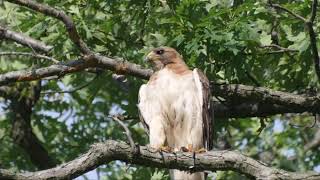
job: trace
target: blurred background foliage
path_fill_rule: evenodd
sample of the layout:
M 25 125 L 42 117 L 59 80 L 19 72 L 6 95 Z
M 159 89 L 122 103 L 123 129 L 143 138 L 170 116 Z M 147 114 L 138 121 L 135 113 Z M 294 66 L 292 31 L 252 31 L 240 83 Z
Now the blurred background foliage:
M 316 92 L 319 86 L 314 71 L 309 38 L 303 23 L 287 14 L 276 11 L 268 6 L 266 1 L 241 0 L 237 1 L 229 0 L 121 0 L 96 0 L 92 1 L 82 0 L 40 0 L 40 2 L 65 11 L 72 17 L 82 38 L 94 51 L 109 56 L 118 57 L 147 67 L 142 58 L 150 48 L 162 45 L 171 46 L 177 49 L 191 68 L 197 67 L 204 70 L 210 80 L 215 82 L 243 84 L 263 87 L 295 93 L 309 93 Z M 50 155 L 60 162 L 65 162 L 71 160 L 87 150 L 93 144 L 107 139 L 126 140 L 123 130 L 119 125 L 110 119 L 110 115 L 121 113 L 129 117 L 127 123 L 137 143 L 147 144 L 147 137 L 138 121 L 136 109 L 138 88 L 145 81 L 129 76 L 125 88 L 112 78 L 112 72 L 106 71 L 97 75 L 86 72 L 76 73 L 56 79 L 42 80 L 42 91 L 41 98 L 33 109 L 32 126 L 34 132 L 47 149 Z M 318 150 L 304 150 L 305 144 L 309 142 L 319 128 L 317 124 L 311 128 L 314 120 L 312 115 L 289 115 L 270 116 L 265 120 L 266 126 L 261 133 L 257 132 L 260 126 L 260 118 L 217 119 L 218 124 L 215 128 L 219 135 L 219 140 L 227 141 L 232 148 L 275 167 L 293 171 L 320 170 L 320 155 Z M 0 24 L 12 30 L 26 34 L 55 47 L 48 55 L 62 61 L 78 59 L 79 51 L 68 38 L 63 24 L 57 20 L 3 1 L 0 8 Z M 31 162 L 23 150 L 13 143 L 10 136 L 11 121 L 10 117 L 9 100 L 1 99 L 0 126 L 0 167 L 15 170 L 28 170 L 32 171 L 37 169 Z M 168 171 L 115 162 L 98 168 L 96 171 L 102 179 L 168 179 Z M 12 57 L 0 56 L 0 73 L 29 68 L 44 67 L 53 62 L 18 56 Z M 275 2 L 305 17 L 310 14 L 311 0 L 284 0 Z M 1 41 L 0 51 L 31 52 L 30 48 L 7 41 Z M 225 172 L 215 172 L 209 175 L 218 179 L 246 179 L 235 172 Z M 59 93 L 58 91 L 70 90 L 83 85 L 85 83 L 91 83 L 86 87 L 71 93 Z M 35 82 L 29 83 L 17 83 L 16 86 L 26 87 Z M 281 52 L 278 46 L 284 47 L 290 51 Z M 88 180 L 97 175 L 91 175 L 81 177 Z M 319 24 L 316 19 L 316 33 L 319 33 Z M 29 94 L 27 90 L 21 92 L 21 97 Z

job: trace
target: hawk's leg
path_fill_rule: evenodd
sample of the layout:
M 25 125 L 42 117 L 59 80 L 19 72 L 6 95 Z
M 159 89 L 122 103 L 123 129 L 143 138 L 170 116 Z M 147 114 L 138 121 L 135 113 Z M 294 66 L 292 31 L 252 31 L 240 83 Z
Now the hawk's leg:
M 150 134 L 149 138 L 150 142 L 150 146 L 155 149 L 159 151 L 170 152 L 173 150 L 168 146 L 166 146 L 166 137 L 164 129 L 161 123 L 161 120 L 157 119 L 155 119 L 150 123 L 149 128 L 150 126 Z

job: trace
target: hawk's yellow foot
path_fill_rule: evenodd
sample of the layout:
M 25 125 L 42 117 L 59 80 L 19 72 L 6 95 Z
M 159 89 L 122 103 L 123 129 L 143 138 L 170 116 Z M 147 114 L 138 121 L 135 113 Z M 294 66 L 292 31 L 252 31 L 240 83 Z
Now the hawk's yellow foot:
M 203 148 L 196 150 L 195 153 L 204 153 L 208 151 L 207 149 Z
M 159 149 L 160 152 L 167 152 L 168 153 L 172 152 L 172 148 L 168 146 L 161 146 Z

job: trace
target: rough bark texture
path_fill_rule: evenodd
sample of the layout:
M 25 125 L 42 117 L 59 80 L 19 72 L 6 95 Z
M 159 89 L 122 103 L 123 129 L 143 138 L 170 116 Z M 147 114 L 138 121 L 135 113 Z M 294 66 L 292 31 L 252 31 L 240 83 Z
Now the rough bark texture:
M 110 140 L 103 143 L 93 145 L 89 151 L 72 161 L 63 164 L 57 167 L 47 170 L 30 173 L 21 173 L 15 174 L 7 170 L 0 170 L 0 179 L 19 179 L 23 180 L 44 179 L 68 179 L 75 178 L 103 164 L 109 163 L 115 160 L 120 160 L 124 162 L 152 167 L 176 169 L 191 171 L 193 172 L 207 170 L 211 171 L 222 170 L 233 170 L 257 179 L 266 179 L 270 180 L 277 179 L 289 179 L 293 180 L 304 179 L 308 180 L 315 179 L 320 179 L 320 175 L 313 172 L 295 173 L 268 167 L 262 163 L 257 161 L 238 152 L 232 151 L 212 151 L 195 155 L 194 159 L 193 154 L 180 152 L 172 153 L 159 152 L 144 146 L 139 147 L 139 153 L 133 153 L 131 146 L 123 142 L 119 142 Z
M 273 115 L 283 113 L 303 113 L 301 112 L 319 113 L 320 105 L 320 97 L 316 96 L 297 95 L 295 94 L 279 91 L 277 91 L 262 87 L 256 87 L 244 85 L 234 84 L 228 84 L 224 85 L 212 85 L 212 93 L 216 96 L 220 96 L 226 100 L 221 104 L 220 102 L 215 108 L 215 115 L 218 117 L 243 117 L 258 116 L 260 117 Z

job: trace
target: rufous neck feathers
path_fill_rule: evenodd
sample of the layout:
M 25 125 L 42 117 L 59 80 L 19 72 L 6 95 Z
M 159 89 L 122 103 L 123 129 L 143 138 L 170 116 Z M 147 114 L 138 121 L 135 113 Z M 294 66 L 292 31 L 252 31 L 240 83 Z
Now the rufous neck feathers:
M 164 67 L 167 68 L 169 70 L 170 70 L 175 73 L 181 75 L 189 73 L 190 71 L 188 67 L 182 59 L 179 59 L 178 57 L 174 59 L 173 58 L 173 62 L 169 64 L 168 64 Z

